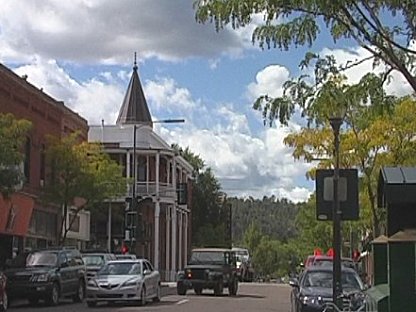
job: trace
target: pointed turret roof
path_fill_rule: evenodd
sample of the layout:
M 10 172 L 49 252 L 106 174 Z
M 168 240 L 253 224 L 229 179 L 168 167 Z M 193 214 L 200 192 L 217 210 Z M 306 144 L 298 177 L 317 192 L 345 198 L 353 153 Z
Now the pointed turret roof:
M 146 100 L 139 77 L 137 70 L 136 53 L 135 56 L 133 69 L 133 72 L 120 110 L 119 115 L 116 122 L 117 125 L 130 124 L 148 124 L 152 127 L 152 120 L 151 116 Z

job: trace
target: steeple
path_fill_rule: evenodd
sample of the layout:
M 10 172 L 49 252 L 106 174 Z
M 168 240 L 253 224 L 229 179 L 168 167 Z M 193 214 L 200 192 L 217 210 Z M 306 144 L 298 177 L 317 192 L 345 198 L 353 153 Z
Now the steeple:
M 152 119 L 141 84 L 138 74 L 137 69 L 138 69 L 136 57 L 137 58 L 136 52 L 134 55 L 134 62 L 133 71 L 125 96 L 121 107 L 119 113 L 116 123 L 117 125 L 130 124 L 147 124 L 152 126 Z

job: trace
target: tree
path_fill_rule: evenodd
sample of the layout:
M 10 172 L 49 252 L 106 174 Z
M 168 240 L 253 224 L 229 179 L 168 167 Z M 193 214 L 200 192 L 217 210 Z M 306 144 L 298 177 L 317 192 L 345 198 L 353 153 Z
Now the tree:
M 78 134 L 74 133 L 62 139 L 54 137 L 49 137 L 49 144 L 46 153 L 48 164 L 50 164 L 50 170 L 48 180 L 45 186 L 43 195 L 42 197 L 44 201 L 55 204 L 58 208 L 62 208 L 62 217 L 60 222 L 59 237 L 59 244 L 64 244 L 66 239 L 67 234 L 78 214 L 83 209 L 92 209 L 99 203 L 107 199 L 124 195 L 126 190 L 127 181 L 122 175 L 122 168 L 107 155 L 102 150 L 101 146 L 97 144 L 84 142 L 79 143 Z
M 408 166 L 415 165 L 416 161 L 413 156 L 416 145 L 413 139 L 416 133 L 416 102 L 410 98 L 391 100 L 396 103 L 392 108 L 380 113 L 375 112 L 377 105 L 360 105 L 361 101 L 347 110 L 346 119 L 347 126 L 341 134 L 340 157 L 340 165 L 344 168 L 355 167 L 359 169 L 360 175 L 360 213 L 362 217 L 358 226 L 362 228 L 372 229 L 374 235 L 378 236 L 385 227 L 385 211 L 377 206 L 377 183 L 381 167 L 388 165 L 393 166 L 401 165 Z M 330 168 L 332 164 L 333 151 L 332 132 L 328 125 L 317 128 L 304 128 L 299 132 L 288 135 L 285 139 L 285 143 L 294 149 L 293 156 L 297 159 L 302 158 L 310 162 L 316 159 L 320 159 L 316 167 L 309 172 L 308 176 L 314 178 L 315 168 Z M 346 97 L 357 98 L 356 93 L 358 89 L 355 85 L 346 87 Z M 383 101 L 379 98 L 379 104 L 383 107 Z
M 22 152 L 23 146 L 27 139 L 26 135 L 31 128 L 31 124 L 29 121 L 22 119 L 17 119 L 11 114 L 0 114 L 0 194 L 5 197 L 9 196 L 22 181 L 23 177 L 20 165 L 24 159 L 24 155 Z
M 245 232 L 244 234 L 243 241 L 243 245 L 247 247 L 252 253 L 260 243 L 262 237 L 264 236 L 260 228 L 259 224 L 252 222 Z
M 226 216 L 228 211 L 225 198 L 225 194 L 221 191 L 221 186 L 210 168 L 205 168 L 205 164 L 201 157 L 193 152 L 187 147 L 184 149 L 173 143 L 172 148 L 188 162 L 193 166 L 195 181 L 193 185 L 192 208 L 192 242 L 193 246 L 226 246 L 229 239 L 226 229 Z
M 205 167 L 205 163 L 200 156 L 195 154 L 191 151 L 189 147 L 186 147 L 185 150 L 181 148 L 178 144 L 172 144 L 172 148 L 180 155 L 189 163 L 190 163 L 193 168 L 194 172 L 194 176 L 198 175 L 203 169 Z
M 221 235 L 214 235 L 219 239 L 215 245 L 220 246 L 225 246 L 228 238 L 225 228 L 225 209 L 224 194 L 220 191 L 221 187 L 218 181 L 209 167 L 203 172 L 199 173 L 193 186 L 193 190 L 192 207 L 193 207 L 192 220 L 193 246 L 202 246 L 213 245 L 212 238 L 198 233 L 208 226 L 212 228 L 216 228 L 221 225 L 223 230 L 222 230 Z M 197 240 L 199 238 L 202 240 Z
M 351 1 L 339 0 L 301 0 L 297 1 L 275 0 L 198 0 L 195 4 L 197 21 L 204 23 L 208 21 L 213 22 L 217 31 L 229 24 L 234 28 L 244 27 L 250 23 L 254 14 L 259 14 L 263 15 L 264 24 L 256 27 L 252 35 L 253 43 L 257 41 L 261 48 L 268 47 L 277 47 L 283 50 L 287 50 L 292 46 L 296 47 L 305 45 L 311 47 L 324 27 L 328 28 L 330 34 L 335 42 L 341 39 L 348 39 L 353 40 L 360 46 L 369 51 L 376 66 L 381 60 L 386 66 L 386 73 L 396 69 L 402 74 L 416 92 L 416 79 L 414 75 L 416 51 L 411 42 L 416 36 L 416 3 L 412 1 L 382 0 L 378 1 L 360 0 Z

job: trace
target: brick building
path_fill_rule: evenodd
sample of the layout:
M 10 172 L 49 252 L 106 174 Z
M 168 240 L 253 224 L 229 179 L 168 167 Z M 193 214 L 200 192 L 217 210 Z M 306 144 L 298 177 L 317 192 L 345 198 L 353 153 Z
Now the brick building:
M 32 122 L 32 127 L 26 138 L 26 145 L 22 147 L 25 156 L 22 168 L 25 178 L 22 188 L 11 196 L 10 200 L 6 200 L 0 196 L 0 263 L 11 256 L 13 252 L 27 248 L 39 248 L 55 244 L 57 240 L 58 221 L 61 213 L 59 208 L 45 205 L 40 202 L 39 195 L 45 182 L 45 175 L 48 169 L 45 163 L 45 151 L 47 147 L 47 135 L 62 136 L 75 131 L 80 131 L 81 139 L 87 140 L 88 130 L 87 121 L 66 107 L 63 102 L 54 99 L 27 81 L 27 77 L 20 77 L 0 63 L 0 113 L 11 113 L 18 119 L 25 119 Z M 77 238 L 76 233 L 72 233 L 73 237 Z

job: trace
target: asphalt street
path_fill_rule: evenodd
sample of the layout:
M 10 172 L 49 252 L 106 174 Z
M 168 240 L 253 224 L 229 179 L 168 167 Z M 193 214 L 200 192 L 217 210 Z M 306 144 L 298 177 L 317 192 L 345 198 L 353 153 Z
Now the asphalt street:
M 193 291 L 189 290 L 186 296 L 177 296 L 175 287 L 164 287 L 162 300 L 158 303 L 149 302 L 146 306 L 138 306 L 134 304 L 114 304 L 110 305 L 104 304 L 98 306 L 94 308 L 88 308 L 86 303 L 79 303 L 75 304 L 68 300 L 62 300 L 58 306 L 54 307 L 45 306 L 42 302 L 35 306 L 32 306 L 27 302 L 23 300 L 13 303 L 9 310 L 11 312 L 27 312 L 31 311 L 42 312 L 46 311 L 69 312 L 98 311 L 103 312 L 112 311 L 116 312 L 143 311 L 169 311 L 192 312 L 255 312 L 266 312 L 270 311 L 277 312 L 290 312 L 290 286 L 282 284 L 252 283 L 241 283 L 236 297 L 229 297 L 226 289 L 222 296 L 214 296 L 213 291 L 209 290 L 204 291 L 202 295 L 196 295 Z

